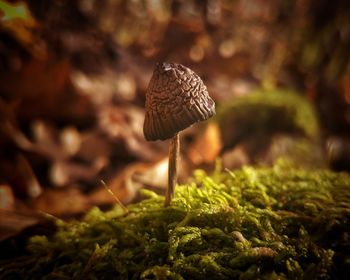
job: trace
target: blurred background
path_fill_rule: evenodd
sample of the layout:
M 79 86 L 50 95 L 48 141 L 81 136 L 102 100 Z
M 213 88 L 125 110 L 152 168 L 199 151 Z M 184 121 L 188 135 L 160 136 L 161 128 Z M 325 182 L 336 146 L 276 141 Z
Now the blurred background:
M 217 115 L 208 122 L 196 124 L 183 132 L 181 138 L 180 182 L 185 182 L 196 168 L 211 170 L 217 165 L 230 169 L 249 164 L 272 164 L 279 159 L 286 159 L 292 163 L 305 168 L 319 167 L 350 172 L 350 2 L 339 0 L 330 1 L 316 0 L 113 0 L 34 0 L 20 1 L 0 0 L 0 219 L 0 240 L 37 221 L 39 211 L 62 217 L 71 217 L 85 212 L 93 206 L 105 206 L 116 202 L 101 183 L 102 179 L 123 203 L 129 203 L 138 199 L 138 190 L 144 186 L 163 194 L 167 183 L 167 141 L 146 142 L 143 136 L 143 128 L 145 94 L 155 63 L 164 61 L 180 63 L 194 70 L 203 80 L 217 105 Z

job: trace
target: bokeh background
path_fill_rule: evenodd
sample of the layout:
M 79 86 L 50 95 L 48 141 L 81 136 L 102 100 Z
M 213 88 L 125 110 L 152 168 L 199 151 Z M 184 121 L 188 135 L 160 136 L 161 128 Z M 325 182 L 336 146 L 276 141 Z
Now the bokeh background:
M 57 0 L 53 1 L 37 0 L 18 1 L 0 0 L 0 201 L 1 239 L 6 237 L 39 220 L 37 213 L 43 212 L 62 217 L 70 217 L 83 213 L 95 205 L 102 207 L 115 203 L 114 197 L 106 190 L 102 180 L 124 204 L 138 199 L 138 189 L 146 187 L 162 193 L 166 187 L 168 141 L 146 142 L 143 136 L 143 128 L 145 94 L 155 63 L 164 61 L 180 63 L 194 70 L 203 80 L 217 105 L 217 116 L 208 122 L 196 124 L 182 133 L 181 142 L 180 182 L 186 182 L 195 168 L 210 170 L 220 165 L 224 168 L 233 169 L 249 164 L 272 164 L 277 160 L 283 159 L 304 168 L 322 167 L 346 172 L 350 170 L 350 2 L 339 0 L 202 0 Z

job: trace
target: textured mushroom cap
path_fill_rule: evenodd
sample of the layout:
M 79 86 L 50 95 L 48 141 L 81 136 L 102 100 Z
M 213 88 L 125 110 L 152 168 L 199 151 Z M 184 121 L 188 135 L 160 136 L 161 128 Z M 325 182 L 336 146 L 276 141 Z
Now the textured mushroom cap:
M 215 104 L 208 94 L 207 89 L 203 82 L 198 75 L 188 68 L 180 64 L 170 63 L 157 63 L 148 87 L 146 94 L 146 112 L 143 130 L 145 138 L 149 141 L 156 140 L 164 140 L 172 137 L 180 131 L 199 121 L 203 121 L 215 115 Z

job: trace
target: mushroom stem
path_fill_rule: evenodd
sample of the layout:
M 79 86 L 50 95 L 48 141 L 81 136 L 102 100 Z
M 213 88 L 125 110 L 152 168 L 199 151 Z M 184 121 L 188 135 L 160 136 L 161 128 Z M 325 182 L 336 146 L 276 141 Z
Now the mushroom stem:
M 173 196 L 176 183 L 177 183 L 177 170 L 178 168 L 177 163 L 179 156 L 180 141 L 179 140 L 179 133 L 176 133 L 174 137 L 171 140 L 169 151 L 168 175 L 168 186 L 166 194 L 165 205 L 164 204 L 165 207 L 169 206 Z

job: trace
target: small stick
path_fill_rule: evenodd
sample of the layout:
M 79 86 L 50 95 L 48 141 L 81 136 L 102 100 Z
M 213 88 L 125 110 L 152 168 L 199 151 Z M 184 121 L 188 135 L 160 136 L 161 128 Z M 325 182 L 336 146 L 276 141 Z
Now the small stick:
M 120 205 L 122 209 L 127 213 L 128 213 L 128 210 L 119 199 L 107 185 L 102 179 L 101 182 L 104 186 L 108 193 L 116 200 L 117 204 L 119 204 L 119 207 Z
M 172 198 L 174 194 L 174 190 L 177 182 L 177 172 L 178 166 L 177 164 L 179 156 L 179 150 L 180 146 L 179 137 L 179 133 L 176 133 L 174 137 L 171 140 L 169 151 L 168 173 L 168 187 L 167 189 L 165 202 L 164 206 L 166 207 L 170 205 Z

